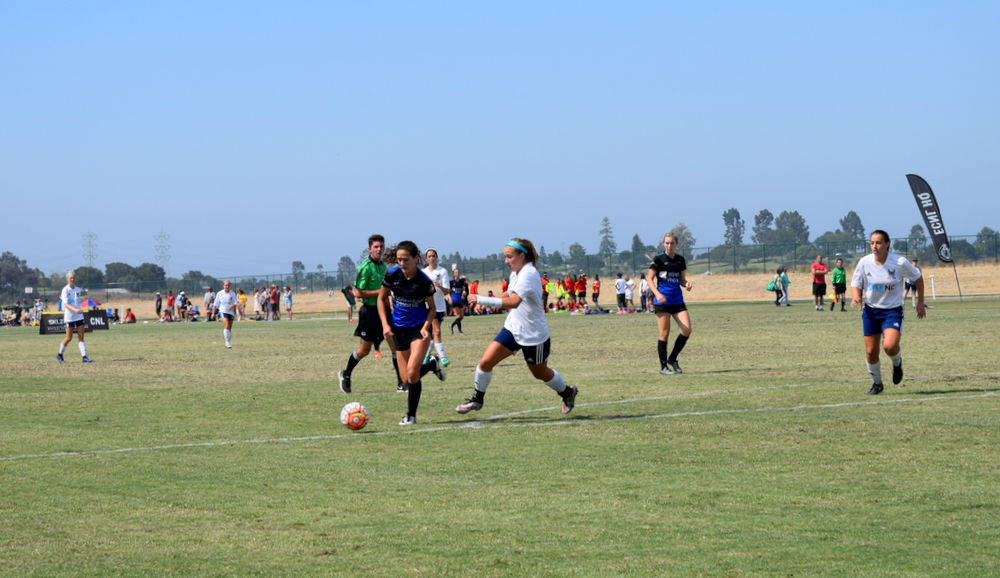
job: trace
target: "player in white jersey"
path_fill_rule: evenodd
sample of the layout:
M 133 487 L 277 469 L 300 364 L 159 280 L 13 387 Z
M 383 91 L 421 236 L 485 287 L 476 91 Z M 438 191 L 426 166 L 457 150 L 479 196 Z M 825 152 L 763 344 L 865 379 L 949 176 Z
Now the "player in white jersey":
M 436 352 L 442 367 L 446 367 L 451 363 L 446 356 L 442 339 L 441 324 L 447 312 L 447 303 L 445 298 L 446 288 L 449 284 L 449 276 L 447 270 L 439 265 L 439 257 L 435 248 L 428 248 L 425 252 L 425 257 L 428 264 L 422 269 L 434 285 L 435 291 L 434 295 L 435 311 L 435 316 L 432 323 L 432 338 L 431 345 Z M 429 348 L 423 363 L 430 363 L 431 350 Z
M 562 412 L 567 414 L 573 409 L 578 391 L 577 387 L 566 384 L 560 374 L 547 366 L 551 342 L 542 300 L 541 278 L 534 265 L 538 256 L 533 244 L 527 239 L 513 238 L 503 249 L 504 259 L 511 272 L 508 290 L 497 297 L 487 297 L 474 294 L 469 295 L 469 304 L 480 310 L 491 308 L 503 308 L 509 311 L 503 328 L 497 336 L 487 347 L 476 369 L 473 396 L 455 409 L 458 413 L 463 414 L 482 408 L 487 387 L 491 380 L 493 367 L 520 350 L 533 376 L 557 392 L 563 400 Z
M 924 282 L 920 270 L 913 266 L 905 257 L 889 252 L 890 240 L 888 233 L 877 229 L 871 234 L 870 243 L 872 253 L 860 259 L 851 280 L 852 308 L 856 308 L 865 302 L 862 314 L 867 365 L 874 382 L 868 395 L 879 395 L 883 390 L 879 352 L 879 343 L 893 362 L 893 384 L 900 384 L 903 376 L 900 342 L 903 322 L 904 278 L 912 280 L 916 284 L 917 296 L 917 318 L 925 318 L 924 293 Z
M 217 309 L 219 318 L 223 323 L 224 328 L 225 348 L 232 348 L 231 343 L 231 331 L 234 319 L 236 315 L 236 308 L 238 304 L 238 296 L 235 292 L 231 290 L 231 284 L 230 280 L 223 280 L 223 289 L 216 294 L 214 300 L 214 305 Z
M 80 289 L 76 287 L 76 274 L 71 270 L 67 275 L 67 285 L 62 289 L 60 298 L 63 305 L 66 336 L 62 341 L 58 351 L 57 358 L 60 363 L 65 363 L 63 355 L 67 345 L 71 342 L 75 331 L 78 337 L 78 346 L 84 363 L 93 362 L 87 355 L 85 340 L 85 325 L 84 312 L 80 305 Z

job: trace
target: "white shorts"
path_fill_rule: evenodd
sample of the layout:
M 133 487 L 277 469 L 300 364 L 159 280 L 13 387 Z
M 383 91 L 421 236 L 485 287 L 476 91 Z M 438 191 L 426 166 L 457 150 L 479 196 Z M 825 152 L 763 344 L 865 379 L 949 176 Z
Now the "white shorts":
M 626 300 L 632 300 L 634 297 L 634 292 L 632 291 L 627 291 L 626 290 L 625 295 Z

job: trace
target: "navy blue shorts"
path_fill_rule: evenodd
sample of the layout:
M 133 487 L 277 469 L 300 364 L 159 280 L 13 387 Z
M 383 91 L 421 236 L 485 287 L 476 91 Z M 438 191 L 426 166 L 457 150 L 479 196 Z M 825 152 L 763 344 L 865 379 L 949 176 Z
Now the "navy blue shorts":
M 863 327 L 865 336 L 879 335 L 886 329 L 893 329 L 902 332 L 902 328 L 904 316 L 904 309 L 902 306 L 890 309 L 878 309 L 865 305 L 862 312 Z
M 66 328 L 70 328 L 85 327 L 85 319 L 81 319 L 81 320 L 66 322 L 65 325 Z
M 547 339 L 543 344 L 527 346 L 523 346 L 517 343 L 512 333 L 504 327 L 493 340 L 512 352 L 516 352 L 523 349 L 523 355 L 526 363 L 530 365 L 539 365 L 546 362 L 550 354 L 551 339 Z
M 235 315 L 231 313 L 220 313 L 217 315 L 221 318 L 235 319 Z

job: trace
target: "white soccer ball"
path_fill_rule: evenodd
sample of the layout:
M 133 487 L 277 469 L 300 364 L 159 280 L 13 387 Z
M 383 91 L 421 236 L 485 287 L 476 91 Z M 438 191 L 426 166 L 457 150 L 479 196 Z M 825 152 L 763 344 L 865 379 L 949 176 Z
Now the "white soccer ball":
M 359 430 L 365 427 L 369 420 L 369 414 L 365 406 L 358 402 L 351 402 L 344 406 L 341 412 L 341 421 L 343 425 L 352 430 Z

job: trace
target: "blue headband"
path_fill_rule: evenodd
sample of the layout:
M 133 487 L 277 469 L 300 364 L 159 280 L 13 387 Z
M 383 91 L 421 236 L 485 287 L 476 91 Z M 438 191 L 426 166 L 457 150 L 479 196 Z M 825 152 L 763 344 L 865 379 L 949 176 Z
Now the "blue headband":
M 521 245 L 515 241 L 511 240 L 505 245 L 513 247 L 517 249 L 526 254 L 529 252 Z

